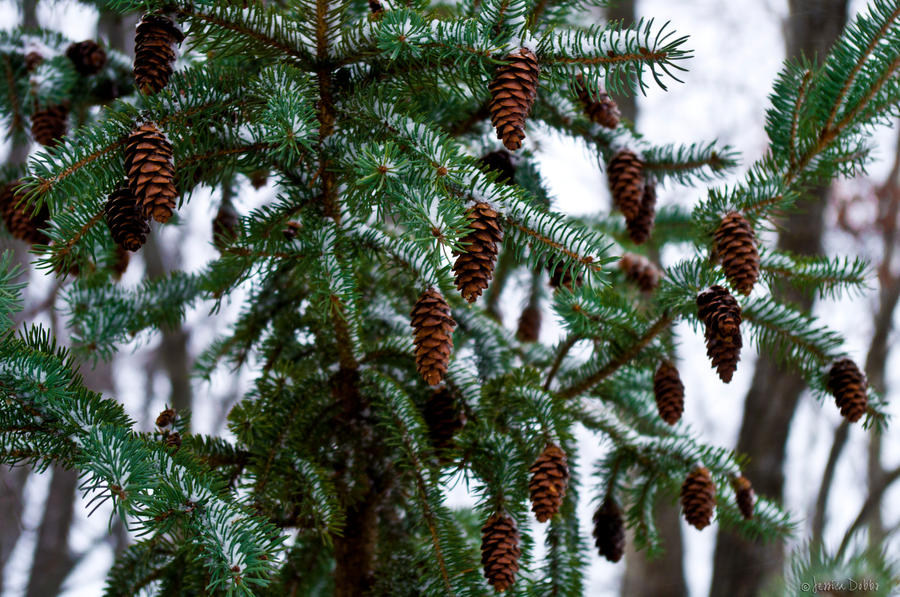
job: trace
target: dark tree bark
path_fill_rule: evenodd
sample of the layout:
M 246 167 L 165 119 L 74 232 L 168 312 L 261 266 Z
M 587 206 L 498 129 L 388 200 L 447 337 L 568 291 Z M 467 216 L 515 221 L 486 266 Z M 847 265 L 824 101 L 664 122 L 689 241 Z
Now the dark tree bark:
M 758 360 L 753 382 L 745 401 L 742 424 L 736 450 L 750 457 L 750 462 L 744 474 L 751 480 L 757 493 L 781 500 L 784 484 L 784 457 L 791 421 L 806 383 L 796 374 L 787 370 L 763 354 Z M 765 544 L 755 541 L 747 541 L 729 532 L 719 532 L 717 539 L 710 597 L 749 597 L 757 594 L 773 575 L 779 575 L 783 566 L 783 546 L 777 542 Z M 788 57 L 803 56 L 822 60 L 846 22 L 847 0 L 789 0 L 790 12 L 785 28 Z M 797 211 L 782 220 L 778 248 L 799 254 L 820 254 L 828 187 L 811 189 Z M 804 309 L 809 309 L 814 302 L 810 296 L 785 289 L 777 292 L 778 299 L 791 302 Z

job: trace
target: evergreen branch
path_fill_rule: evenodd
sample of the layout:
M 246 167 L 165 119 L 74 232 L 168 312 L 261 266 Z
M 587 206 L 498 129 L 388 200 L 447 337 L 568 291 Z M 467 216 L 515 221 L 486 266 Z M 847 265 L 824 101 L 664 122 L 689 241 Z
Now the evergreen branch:
M 667 328 L 672 321 L 672 316 L 664 314 L 633 343 L 617 357 L 611 360 L 603 367 L 591 375 L 565 388 L 560 389 L 555 393 L 561 398 L 571 398 L 583 393 L 616 371 L 636 356 L 660 333 Z
M 800 83 L 793 109 L 789 141 L 789 163 L 792 168 L 796 167 L 797 163 L 797 134 L 800 117 L 800 111 L 805 101 L 807 92 L 812 78 L 812 71 L 806 68 Z

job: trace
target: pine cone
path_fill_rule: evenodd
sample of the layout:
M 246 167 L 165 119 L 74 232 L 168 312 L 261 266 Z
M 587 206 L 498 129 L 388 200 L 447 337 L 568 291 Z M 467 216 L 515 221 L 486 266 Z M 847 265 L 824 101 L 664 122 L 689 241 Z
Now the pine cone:
M 512 161 L 512 157 L 510 153 L 504 150 L 499 150 L 488 153 L 479 159 L 480 166 L 485 170 L 497 173 L 497 182 L 504 183 L 511 185 L 515 184 L 515 176 L 516 168 Z
M 446 386 L 442 386 L 434 390 L 424 406 L 423 417 L 428 428 L 429 434 L 433 447 L 439 452 L 451 449 L 454 445 L 454 435 L 463 428 L 466 422 L 466 417 L 464 412 L 460 407 L 451 390 Z
M 580 72 L 576 77 L 575 91 L 587 117 L 593 122 L 599 125 L 610 129 L 614 129 L 618 126 L 620 118 L 620 112 L 615 102 L 605 92 L 600 92 L 596 98 L 591 95 L 584 83 L 583 77 Z
M 683 513 L 688 523 L 701 530 L 710 524 L 715 504 L 715 498 L 716 490 L 708 469 L 704 467 L 697 467 L 688 476 L 681 487 L 681 501 Z
M 182 442 L 182 438 L 179 432 L 175 431 L 165 434 L 165 445 L 168 447 L 173 448 L 177 451 L 181 446 Z
M 159 414 L 155 422 L 156 426 L 163 430 L 168 429 L 174 422 L 178 413 L 174 409 L 170 408 L 166 408 Z
M 149 226 L 137 207 L 136 201 L 127 185 L 115 190 L 109 197 L 105 207 L 106 220 L 113 240 L 120 246 L 129 251 L 138 251 L 145 242 L 150 231 Z
M 583 283 L 583 277 L 580 271 L 573 281 L 570 269 L 566 269 L 564 262 L 559 262 L 550 272 L 550 276 L 549 283 L 552 288 L 557 289 L 561 287 L 565 287 L 572 291 L 574 281 L 574 287 L 580 287 Z
M 754 511 L 755 495 L 750 481 L 742 475 L 736 475 L 731 478 L 731 482 L 736 498 L 736 503 L 743 517 L 748 520 L 753 519 Z
M 741 317 L 741 309 L 734 297 L 723 286 L 715 285 L 697 294 L 698 316 L 705 324 L 705 333 L 707 348 L 707 353 L 721 380 L 726 383 L 730 382 L 739 360 L 742 341 L 740 329 Z
M 834 397 L 842 415 L 850 424 L 858 421 L 866 411 L 868 402 L 867 395 L 867 382 L 865 377 L 853 361 L 845 358 L 835 362 L 830 369 L 827 382 L 827 388 Z
M 620 268 L 624 273 L 626 278 L 634 283 L 644 292 L 650 293 L 658 287 L 660 279 L 660 271 L 650 260 L 643 256 L 632 253 L 625 253 L 621 258 L 619 264 Z
M 452 348 L 452 333 L 456 323 L 451 316 L 450 309 L 443 296 L 433 287 L 423 293 L 414 306 L 411 315 L 411 325 L 414 329 L 414 343 L 416 347 L 416 363 L 418 371 L 428 385 L 436 385 L 443 379 L 446 373 Z
M 539 306 L 528 305 L 522 312 L 518 321 L 518 326 L 516 336 L 520 342 L 536 342 L 539 338 L 540 331 L 542 320 L 542 315 Z
M 220 205 L 216 215 L 212 223 L 213 243 L 219 252 L 223 252 L 227 247 L 237 239 L 237 227 L 239 219 L 236 211 L 231 203 L 223 201 Z
M 157 14 L 145 14 L 136 29 L 135 46 L 135 56 L 133 69 L 136 86 L 145 94 L 153 94 L 164 88 L 173 72 L 173 64 L 176 59 L 174 46 L 181 43 L 184 38 L 184 34 L 172 20 L 165 16 Z
M 130 253 L 121 246 L 117 244 L 115 250 L 115 260 L 112 262 L 111 267 L 115 280 L 120 280 L 124 274 L 130 262 Z
M 545 522 L 554 516 L 559 510 L 566 492 L 569 476 L 566 453 L 555 444 L 548 443 L 544 450 L 528 470 L 532 474 L 529 484 L 530 497 L 532 504 L 532 509 L 539 522 Z
M 269 173 L 268 169 L 259 169 L 252 171 L 249 175 L 250 182 L 254 189 L 258 190 L 266 185 L 268 181 Z
M 497 131 L 497 136 L 511 152 L 520 148 L 525 137 L 525 122 L 536 96 L 539 73 L 538 59 L 530 49 L 522 47 L 519 51 L 512 53 L 506 57 L 507 62 L 498 67 L 489 86 L 491 96 L 490 105 L 491 120 Z
M 651 234 L 655 220 L 656 190 L 655 184 L 647 183 L 644 188 L 639 209 L 636 216 L 631 219 L 626 219 L 626 227 L 630 238 L 635 244 L 640 245 L 646 242 L 649 238 Z
M 46 146 L 50 146 L 67 134 L 67 128 L 68 108 L 64 105 L 54 105 L 36 111 L 32 114 L 31 125 L 31 130 L 34 140 L 40 144 Z
M 609 561 L 614 563 L 620 561 L 625 551 L 626 540 L 624 520 L 621 510 L 615 500 L 610 497 L 606 497 L 601 505 L 595 512 L 593 516 L 593 534 L 599 554 Z
M 129 186 L 145 219 L 151 218 L 163 224 L 169 220 L 175 207 L 177 193 L 174 181 L 173 153 L 171 144 L 153 123 L 148 122 L 141 125 L 130 134 L 125 147 L 125 168 Z
M 84 41 L 70 44 L 66 51 L 66 55 L 72 62 L 77 72 L 83 76 L 89 76 L 97 73 L 103 68 L 107 61 L 106 51 L 93 40 L 86 40 Z
M 42 63 L 44 59 L 42 55 L 36 51 L 29 51 L 25 56 L 24 60 L 27 73 L 28 72 L 32 72 L 38 65 Z
M 679 421 L 683 413 L 684 407 L 684 387 L 676 367 L 670 361 L 664 361 L 660 366 L 654 376 L 654 394 L 660 417 L 669 425 L 673 425 Z
M 453 268 L 456 275 L 456 284 L 463 297 L 470 303 L 475 301 L 488 286 L 491 279 L 498 251 L 498 244 L 502 239 L 502 233 L 497 212 L 486 203 L 480 202 L 466 210 L 471 230 L 461 241 L 461 245 L 465 248 L 465 252 L 454 252 L 458 256 Z
M 515 521 L 507 515 L 497 512 L 490 517 L 482 528 L 482 563 L 485 576 L 496 591 L 502 592 L 509 588 L 515 581 L 515 576 L 519 568 L 518 560 L 521 554 L 519 545 L 520 537 Z
M 608 163 L 607 176 L 614 206 L 624 214 L 627 222 L 638 218 L 641 207 L 644 187 L 643 166 L 641 161 L 636 154 L 627 149 L 623 149 L 616 153 Z
M 383 17 L 384 10 L 383 6 L 379 0 L 369 0 L 368 3 L 372 20 L 379 20 Z
M 0 213 L 9 232 L 13 237 L 33 245 L 38 244 L 47 245 L 51 239 L 40 229 L 44 228 L 49 218 L 49 210 L 44 203 L 37 213 L 33 213 L 33 209 L 22 202 L 23 196 L 15 190 L 20 181 L 14 181 L 4 186 L 0 192 Z
M 744 295 L 749 295 L 759 276 L 760 262 L 755 234 L 748 221 L 739 212 L 730 212 L 722 220 L 714 235 L 717 255 L 721 260 L 725 275 L 734 289 Z

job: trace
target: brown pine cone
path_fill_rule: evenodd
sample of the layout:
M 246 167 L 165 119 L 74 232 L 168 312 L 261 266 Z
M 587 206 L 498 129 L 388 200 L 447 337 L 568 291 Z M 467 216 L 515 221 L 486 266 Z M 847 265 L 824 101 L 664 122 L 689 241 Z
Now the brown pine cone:
M 29 51 L 25 56 L 24 60 L 27 73 L 28 72 L 32 72 L 37 66 L 43 62 L 43 56 L 36 51 Z
M 131 191 L 143 216 L 147 219 L 151 218 L 163 224 L 169 220 L 175 207 L 177 193 L 174 181 L 173 149 L 170 143 L 163 133 L 151 121 L 141 125 L 129 135 L 125 148 L 125 169 Z
M 465 412 L 461 409 L 450 388 L 444 385 L 434 390 L 424 406 L 423 417 L 427 426 L 432 445 L 439 452 L 451 449 L 454 445 L 454 435 L 463 428 L 466 422 Z
M 300 223 L 296 221 L 289 221 L 282 232 L 285 239 L 291 241 L 296 239 L 301 229 Z
M 670 361 L 664 361 L 660 366 L 654 376 L 654 395 L 660 417 L 669 425 L 673 425 L 679 421 L 683 413 L 684 407 L 684 387 L 676 367 Z
M 618 126 L 621 115 L 615 102 L 605 92 L 599 92 L 599 95 L 595 97 L 590 93 L 584 83 L 583 77 L 580 72 L 576 77 L 575 91 L 587 117 L 593 122 L 599 125 L 610 129 L 614 129 Z
M 688 523 L 701 530 L 710 524 L 715 506 L 715 500 L 716 490 L 708 469 L 702 466 L 696 468 L 688 475 L 681 488 L 681 503 L 684 516 Z
M 15 181 L 5 185 L 0 191 L 0 213 L 8 230 L 13 237 L 33 245 L 38 244 L 44 245 L 49 244 L 50 240 L 43 230 L 49 218 L 49 211 L 45 203 L 35 214 L 32 208 L 24 204 L 22 193 L 15 191 L 20 181 Z
M 67 128 L 68 108 L 64 105 L 55 105 L 33 112 L 31 120 L 31 130 L 34 140 L 40 144 L 46 146 L 50 146 L 67 134 Z
M 740 329 L 741 317 L 741 309 L 735 298 L 723 286 L 715 285 L 697 294 L 698 317 L 704 322 L 707 353 L 723 382 L 729 383 L 740 359 L 740 351 L 742 347 L 742 341 Z
M 384 10 L 383 6 L 379 0 L 369 0 L 368 5 L 370 9 L 370 15 L 373 20 L 379 20 L 383 17 Z
M 755 495 L 750 481 L 742 475 L 736 475 L 731 478 L 731 482 L 736 498 L 736 503 L 743 517 L 748 520 L 752 519 L 754 515 L 754 511 Z
M 569 476 L 566 454 L 563 450 L 553 443 L 548 443 L 543 451 L 529 469 L 532 476 L 529 483 L 530 498 L 532 503 L 532 509 L 539 522 L 545 522 L 554 516 L 559 510 L 566 492 Z
M 521 554 L 519 544 L 520 538 L 516 523 L 512 518 L 498 511 L 490 517 L 482 528 L 482 534 L 481 559 L 484 570 L 484 575 L 497 592 L 502 592 L 509 588 L 515 581 L 515 576 L 519 568 L 518 560 Z
M 178 413 L 172 408 L 165 408 L 158 416 L 155 422 L 156 426 L 162 430 L 168 430 L 173 424 Z
M 552 288 L 556 289 L 563 287 L 573 291 L 573 287 L 580 287 L 583 283 L 583 275 L 579 272 L 577 276 L 573 280 L 570 269 L 566 268 L 564 262 L 559 262 L 550 271 L 550 276 L 549 283 Z
M 223 201 L 220 205 L 216 215 L 212 223 L 213 243 L 219 252 L 223 252 L 227 247 L 237 239 L 237 228 L 239 220 L 237 213 L 231 203 Z
M 535 305 L 528 305 L 522 312 L 518 321 L 518 326 L 516 336 L 520 342 L 536 342 L 539 338 L 540 331 L 542 320 L 542 315 L 539 307 Z
M 182 442 L 182 438 L 179 432 L 175 431 L 165 434 L 165 443 L 166 447 L 175 448 L 176 452 L 181 446 Z
M 626 219 L 626 227 L 630 238 L 635 244 L 640 245 L 646 242 L 649 238 L 651 234 L 655 220 L 656 190 L 655 184 L 647 183 L 644 188 L 639 209 L 635 218 L 630 219 Z
M 760 263 L 755 233 L 747 220 L 739 212 L 731 212 L 724 217 L 715 233 L 716 254 L 721 261 L 725 275 L 734 289 L 744 295 L 749 295 L 759 277 Z
M 66 51 L 66 55 L 72 62 L 77 72 L 83 76 L 89 76 L 97 73 L 103 68 L 107 61 L 106 51 L 93 40 L 86 40 L 84 41 L 70 44 Z
M 414 342 L 416 349 L 416 363 L 418 371 L 428 385 L 435 385 L 442 381 L 446 373 L 452 348 L 452 334 L 456 323 L 451 316 L 450 309 L 444 298 L 433 286 L 423 293 L 414 306 L 411 315 L 411 325 L 414 329 Z
M 606 497 L 601 505 L 595 512 L 593 516 L 593 535 L 599 554 L 609 561 L 614 563 L 620 561 L 625 551 L 626 539 L 624 519 L 620 507 L 612 497 Z
M 462 296 L 470 303 L 475 301 L 488 286 L 491 279 L 498 251 L 498 245 L 502 238 L 502 233 L 497 212 L 487 203 L 480 202 L 466 210 L 471 230 L 460 242 L 465 251 L 453 253 L 458 256 L 452 270 L 456 273 L 456 285 Z
M 859 420 L 866 411 L 868 402 L 867 393 L 867 382 L 865 377 L 853 361 L 845 358 L 835 362 L 830 369 L 827 382 L 827 388 L 834 397 L 842 415 L 848 422 L 853 423 Z
M 619 264 L 620 268 L 624 273 L 626 278 L 637 285 L 644 292 L 650 293 L 659 286 L 661 272 L 650 260 L 643 256 L 632 253 L 625 253 L 621 258 Z
M 613 205 L 623 213 L 627 222 L 638 218 L 641 208 L 644 188 L 643 167 L 641 160 L 631 150 L 623 149 L 616 153 L 608 163 L 607 172 L 607 177 L 612 196 Z
M 137 27 L 135 39 L 135 56 L 133 69 L 136 86 L 145 94 L 153 94 L 164 88 L 173 72 L 173 64 L 177 58 L 174 47 L 182 42 L 185 35 L 172 20 L 165 16 L 157 14 L 145 14 Z
M 491 114 L 491 120 L 497 131 L 497 136 L 511 152 L 520 148 L 525 137 L 525 122 L 536 96 L 539 73 L 539 67 L 536 54 L 524 47 L 516 52 L 509 54 L 506 58 L 506 62 L 498 67 L 489 86 L 491 97 L 489 109 Z
M 258 190 L 266 185 L 268 181 L 269 173 L 268 169 L 259 169 L 250 173 L 249 176 L 250 182 L 254 189 Z
M 488 153 L 479 159 L 479 163 L 482 168 L 487 171 L 491 171 L 497 173 L 497 182 L 512 185 L 516 184 L 514 183 L 516 168 L 512 161 L 512 157 L 510 153 L 504 150 L 499 150 Z
M 127 185 L 115 190 L 109 197 L 105 207 L 106 220 L 113 240 L 120 246 L 129 251 L 138 251 L 145 242 L 150 231 L 149 226 L 137 207 L 136 201 Z

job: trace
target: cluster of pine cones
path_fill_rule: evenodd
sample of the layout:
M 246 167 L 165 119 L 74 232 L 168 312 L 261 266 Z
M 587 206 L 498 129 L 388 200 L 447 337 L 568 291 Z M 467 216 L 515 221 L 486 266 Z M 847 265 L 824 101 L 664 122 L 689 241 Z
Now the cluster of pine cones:
M 129 251 L 137 251 L 145 242 L 150 230 L 148 222 L 151 218 L 160 223 L 168 222 L 174 212 L 177 196 L 172 144 L 154 122 L 144 122 L 131 132 L 125 143 L 124 158 L 126 180 L 109 195 L 105 208 L 106 220 L 113 240 L 121 247 Z M 183 40 L 184 35 L 173 21 L 166 16 L 158 14 L 145 14 L 137 27 L 135 41 L 135 58 L 133 71 L 137 87 L 145 94 L 157 93 L 164 88 L 173 72 L 173 65 L 176 57 L 174 47 Z

